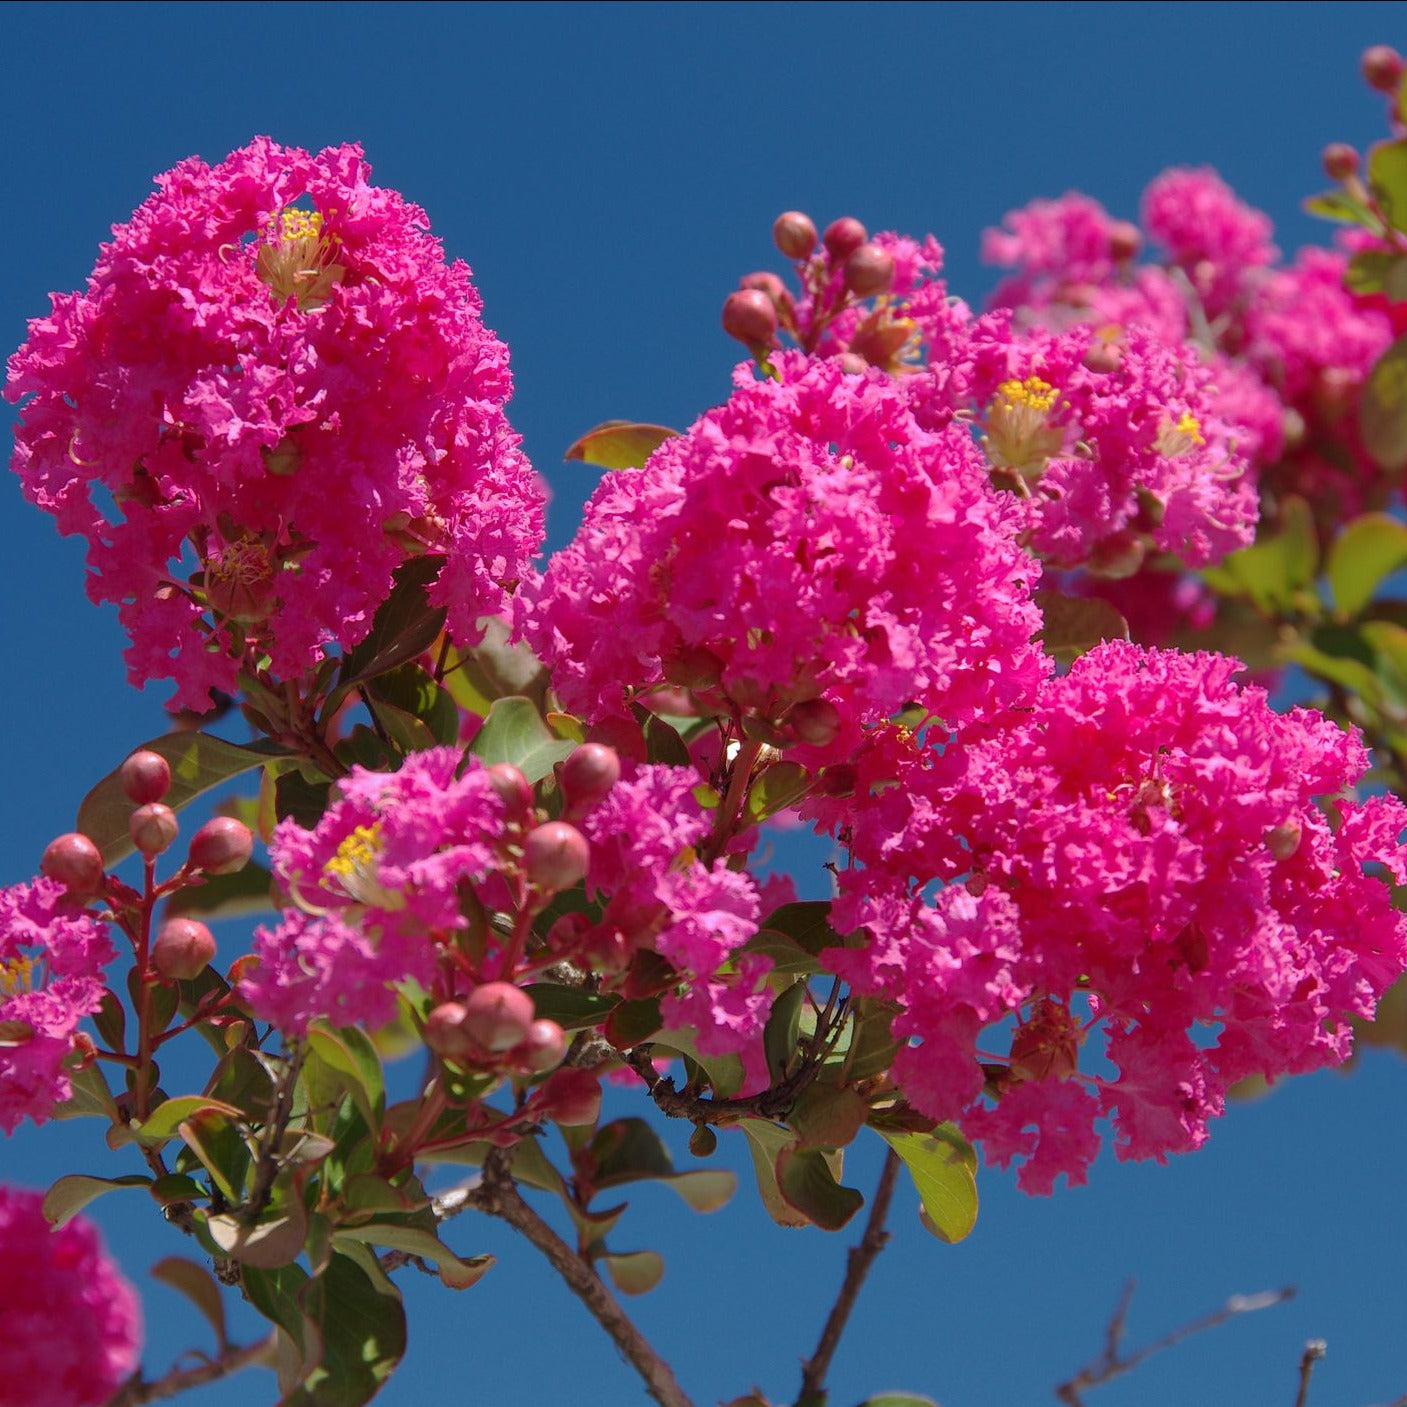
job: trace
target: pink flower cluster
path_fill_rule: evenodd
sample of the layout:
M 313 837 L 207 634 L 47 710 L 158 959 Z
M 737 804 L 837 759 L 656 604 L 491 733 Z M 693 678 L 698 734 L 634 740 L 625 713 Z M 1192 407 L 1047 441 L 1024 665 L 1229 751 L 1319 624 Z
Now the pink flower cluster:
M 1377 999 L 1407 966 L 1407 925 L 1371 864 L 1407 880 L 1407 806 L 1393 797 L 1338 801 L 1368 765 L 1362 743 L 1309 709 L 1276 714 L 1261 689 L 1235 684 L 1236 660 L 1147 650 L 1122 642 L 1102 645 L 1045 686 L 1034 710 L 990 723 L 937 755 L 888 730 L 860 769 L 864 783 L 890 781 L 882 795 L 853 802 L 852 852 L 865 867 L 845 874 L 836 926 L 866 929 L 868 945 L 827 955 L 855 989 L 897 1002 L 896 1035 L 917 1040 L 898 1056 L 893 1073 L 913 1104 L 934 1119 L 956 1118 L 998 1165 L 1023 1157 L 1022 1187 L 1048 1192 L 1058 1174 L 1080 1183 L 1098 1147 L 1097 1120 L 1112 1118 L 1121 1158 L 1157 1158 L 1200 1146 L 1230 1084 L 1254 1074 L 1272 1078 L 1341 1062 L 1350 1051 L 1349 1015 L 1371 1017 Z M 1083 1050 L 1102 1026 L 1104 1057 Z M 935 880 L 944 885 L 930 903 L 921 897 Z
M 141 1342 L 140 1306 L 135 1291 L 104 1252 L 97 1232 L 88 1221 L 74 1218 L 55 1232 L 43 1215 L 41 1194 L 0 1185 L 0 1324 L 0 1407 L 100 1407 L 138 1367 Z
M 211 689 L 233 689 L 240 665 L 266 656 L 276 677 L 297 680 L 333 646 L 349 649 L 363 639 L 402 562 L 429 554 L 446 558 L 432 592 L 460 642 L 476 642 L 479 617 L 500 612 L 541 541 L 543 492 L 503 414 L 511 389 L 506 348 L 480 322 L 480 301 L 465 264 L 446 262 L 421 210 L 369 181 L 370 170 L 357 146 L 331 147 L 315 157 L 261 138 L 213 168 L 192 157 L 158 179 L 158 190 L 106 244 L 85 292 L 54 296 L 51 315 L 31 322 L 27 344 L 11 358 L 6 396 L 23 404 L 12 463 L 30 500 L 55 515 L 61 532 L 87 537 L 91 596 L 120 604 L 132 682 L 173 677 L 181 705 L 203 710 Z
M 463 758 L 455 748 L 438 748 L 410 755 L 398 773 L 384 774 L 357 768 L 337 785 L 340 795 L 311 832 L 290 819 L 279 824 L 270 849 L 274 872 L 293 904 L 276 928 L 255 931 L 256 966 L 240 981 L 240 992 L 257 1015 L 287 1033 L 300 1036 L 312 1020 L 322 1018 L 340 1026 L 382 1026 L 394 1016 L 397 984 L 413 981 L 428 989 L 436 987 L 443 941 L 467 928 L 460 887 L 481 887 L 488 905 L 505 900 L 499 869 L 505 865 L 506 808 L 486 768 L 473 758 L 457 776 Z
M 643 470 L 608 474 L 591 500 L 574 542 L 552 560 L 525 633 L 551 668 L 563 706 L 594 719 L 623 712 L 632 697 L 671 682 L 718 702 L 718 711 L 779 721 L 796 704 L 822 697 L 837 708 L 849 729 L 884 718 L 914 700 L 954 724 L 1027 697 L 1048 666 L 1031 639 L 1041 622 L 1030 596 L 1040 568 L 1018 546 L 1019 509 L 989 487 L 982 457 L 965 426 L 923 430 L 894 380 L 873 371 L 847 372 L 839 359 L 813 360 L 789 354 L 777 358 L 777 379 L 758 380 L 741 367 L 730 400 L 657 450 Z
M 47 1121 L 56 1105 L 70 1098 L 71 1086 L 66 1067 L 80 1023 L 99 1009 L 104 993 L 103 968 L 116 956 L 106 924 L 68 898 L 62 884 L 44 877 L 0 891 L 0 1127 L 9 1135 L 25 1117 L 37 1124 Z

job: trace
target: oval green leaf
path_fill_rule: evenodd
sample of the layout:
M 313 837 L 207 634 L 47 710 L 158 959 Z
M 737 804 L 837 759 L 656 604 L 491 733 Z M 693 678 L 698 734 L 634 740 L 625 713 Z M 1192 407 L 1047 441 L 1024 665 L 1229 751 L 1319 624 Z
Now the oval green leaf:
M 531 700 L 521 695 L 493 700 L 484 723 L 469 750 L 487 765 L 506 762 L 518 767 L 532 784 L 537 782 L 574 751 L 576 744 L 556 738 L 549 729 Z
M 182 1257 L 168 1256 L 159 1261 L 150 1270 L 151 1277 L 181 1294 L 194 1305 L 211 1326 L 215 1333 L 219 1350 L 223 1351 L 228 1343 L 224 1305 L 219 1285 L 206 1268 L 194 1261 Z
M 1365 385 L 1360 406 L 1360 426 L 1367 451 L 1379 465 L 1390 472 L 1407 466 L 1407 335 L 1392 344 L 1374 366 Z
M 628 1295 L 639 1295 L 648 1292 L 656 1287 L 662 1278 L 665 1269 L 663 1258 L 655 1251 L 640 1251 L 628 1253 L 607 1253 L 600 1257 L 617 1289 Z
M 1370 602 L 1380 582 L 1407 562 L 1407 525 L 1383 513 L 1369 513 L 1350 522 L 1332 545 L 1329 553 L 1326 572 L 1337 610 L 1343 617 L 1355 616 Z
M 131 1174 L 110 1178 L 74 1174 L 61 1177 L 50 1187 L 43 1200 L 42 1210 L 45 1217 L 55 1229 L 64 1225 L 90 1203 L 106 1193 L 124 1188 L 150 1186 L 152 1179 L 144 1175 Z
M 975 1226 L 978 1210 L 978 1198 L 975 1179 L 976 1157 L 972 1147 L 953 1126 L 944 1124 L 927 1133 L 896 1132 L 880 1128 L 876 1129 L 903 1161 L 919 1194 L 929 1227 L 939 1238 L 951 1244 L 963 1240 Z
M 457 1256 L 429 1229 L 394 1223 L 374 1222 L 366 1225 L 338 1228 L 334 1235 L 334 1244 L 349 1240 L 396 1249 L 418 1257 L 434 1265 L 441 1281 L 450 1289 L 464 1289 L 478 1282 L 496 1263 L 495 1257 L 487 1254 L 464 1259 Z
M 566 461 L 580 461 L 610 470 L 642 468 L 650 456 L 661 444 L 680 433 L 667 427 L 624 420 L 609 420 L 587 432 L 568 448 L 564 455 Z

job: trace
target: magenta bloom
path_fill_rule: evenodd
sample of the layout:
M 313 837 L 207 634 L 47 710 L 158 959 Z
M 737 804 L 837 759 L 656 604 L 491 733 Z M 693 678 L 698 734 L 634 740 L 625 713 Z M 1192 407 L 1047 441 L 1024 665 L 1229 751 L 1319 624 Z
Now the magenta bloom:
M 140 1304 L 134 1290 L 105 1253 L 95 1227 L 78 1217 L 54 1232 L 42 1213 L 42 1194 L 0 1185 L 0 1324 L 0 1407 L 95 1407 L 107 1401 L 138 1366 L 141 1342 Z
M 61 884 L 42 877 L 0 891 L 0 1127 L 9 1135 L 25 1117 L 40 1125 L 48 1120 L 55 1106 L 71 1097 L 71 1085 L 65 1066 L 81 1021 L 99 1009 L 104 991 L 103 968 L 116 956 L 106 924 L 71 901 Z
M 132 682 L 172 677 L 180 704 L 202 710 L 211 688 L 233 689 L 240 665 L 267 655 L 275 677 L 296 680 L 334 647 L 351 648 L 363 638 L 401 563 L 424 554 L 447 558 L 432 593 L 460 641 L 475 642 L 479 617 L 500 612 L 541 541 L 543 492 L 503 414 L 511 389 L 506 349 L 480 322 L 480 300 L 464 263 L 447 263 L 421 209 L 369 183 L 370 169 L 356 146 L 331 147 L 314 158 L 261 137 L 214 168 L 193 157 L 159 178 L 157 191 L 105 245 L 85 292 L 54 296 L 51 315 L 31 322 L 28 343 L 11 358 L 6 396 L 22 406 L 13 463 L 29 499 L 55 515 L 61 532 L 87 537 L 92 599 L 116 602 L 132 641 L 127 656 Z
M 742 367 L 731 400 L 658 449 L 644 469 L 607 475 L 589 504 L 576 540 L 551 561 L 527 634 L 549 662 L 564 706 L 594 719 L 623 711 L 633 695 L 674 680 L 720 700 L 720 710 L 777 719 L 798 702 L 822 696 L 835 704 L 850 727 L 886 717 L 915 700 L 954 723 L 1028 696 L 1047 664 L 1030 640 L 1041 622 L 1029 595 L 1040 569 L 1017 545 L 1017 506 L 990 490 L 981 456 L 965 428 L 921 429 L 894 381 L 876 372 L 847 374 L 838 360 L 810 361 L 793 354 L 779 359 L 781 380 L 758 381 Z
M 935 1119 L 957 1117 L 997 1163 L 1026 1157 L 1020 1180 L 1029 1191 L 1049 1191 L 1059 1172 L 1079 1183 L 1096 1147 L 1095 1120 L 1112 1117 L 1121 1158 L 1157 1158 L 1200 1146 L 1230 1084 L 1252 1074 L 1274 1077 L 1340 1063 L 1350 1051 L 1349 1016 L 1366 1017 L 1407 964 L 1407 923 L 1369 863 L 1407 876 L 1407 806 L 1395 798 L 1335 801 L 1367 768 L 1362 743 L 1309 709 L 1275 713 L 1262 690 L 1235 684 L 1236 660 L 1146 650 L 1122 643 L 1100 646 L 1046 686 L 1035 709 L 969 735 L 937 757 L 893 746 L 872 764 L 901 783 L 881 793 L 881 814 L 854 827 L 856 856 L 869 868 L 845 874 L 838 923 L 870 932 L 868 947 L 831 953 L 836 970 L 857 988 L 900 1003 L 895 1033 L 922 1041 L 902 1052 L 894 1071 L 914 1104 Z M 934 879 L 947 883 L 930 905 L 916 898 Z M 1089 1056 L 1097 1028 L 1104 1032 L 1104 1061 Z M 990 1107 L 983 1100 L 984 1077 L 1000 1095 Z

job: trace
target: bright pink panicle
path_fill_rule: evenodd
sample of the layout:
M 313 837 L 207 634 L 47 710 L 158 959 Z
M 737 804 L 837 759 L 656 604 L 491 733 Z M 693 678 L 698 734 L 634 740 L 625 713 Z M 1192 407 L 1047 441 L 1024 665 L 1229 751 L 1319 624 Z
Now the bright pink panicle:
M 40 1125 L 48 1120 L 55 1106 L 71 1097 L 71 1085 L 65 1065 L 82 1019 L 99 1010 L 104 992 L 103 970 L 116 955 L 105 923 L 71 901 L 61 885 L 44 877 L 0 891 L 0 1020 L 8 1034 L 0 1044 L 0 1127 L 9 1135 L 25 1117 Z
M 884 792 L 886 814 L 854 829 L 856 856 L 869 868 L 846 872 L 836 922 L 869 931 L 870 945 L 828 955 L 854 987 L 901 1003 L 896 1034 L 922 1039 L 896 1062 L 896 1074 L 916 1106 L 935 1119 L 958 1117 L 996 1162 L 1024 1156 L 1021 1185 L 1045 1193 L 1060 1172 L 1079 1183 L 1096 1148 L 1095 1117 L 1111 1116 L 1123 1158 L 1158 1158 L 1201 1145 L 1229 1085 L 1252 1074 L 1273 1078 L 1342 1062 L 1350 1050 L 1349 1016 L 1370 1017 L 1378 998 L 1407 966 L 1407 924 L 1369 862 L 1407 874 L 1407 806 L 1393 797 L 1334 802 L 1367 767 L 1362 743 L 1309 709 L 1274 713 L 1263 690 L 1234 683 L 1238 662 L 1209 654 L 1185 655 L 1119 643 L 1100 646 L 1046 686 L 1036 709 L 972 734 L 937 758 L 894 754 L 882 770 L 900 765 L 899 801 Z M 1108 1065 L 1080 1060 L 1096 1026 L 1103 1026 Z M 935 879 L 948 883 L 929 907 L 914 897 Z M 980 1058 L 1001 1097 L 986 1107 Z
M 364 638 L 398 567 L 414 556 L 446 555 L 432 592 L 459 641 L 476 642 L 478 617 L 499 613 L 541 540 L 543 492 L 503 414 L 511 389 L 506 348 L 480 322 L 481 302 L 463 262 L 447 263 L 421 209 L 369 183 L 370 170 L 357 146 L 331 147 L 315 157 L 260 138 L 213 168 L 193 157 L 157 179 L 158 190 L 106 244 L 85 292 L 54 296 L 51 315 L 31 322 L 29 340 L 10 360 L 7 398 L 23 399 L 13 463 L 29 499 L 54 514 L 61 532 L 86 536 L 92 599 L 115 602 L 132 639 L 127 659 L 132 682 L 171 677 L 181 704 L 201 711 L 212 688 L 232 690 L 240 663 L 267 654 L 276 677 L 296 680 L 334 645 L 347 650 Z
M 564 706 L 594 719 L 624 711 L 633 693 L 673 680 L 720 696 L 726 708 L 777 720 L 795 703 L 822 696 L 834 703 L 849 727 L 881 719 L 913 699 L 955 723 L 1028 696 L 1047 664 L 1030 639 L 1041 623 L 1030 596 L 1039 568 L 1018 547 L 1016 505 L 991 491 L 980 454 L 965 427 L 921 430 L 894 381 L 876 372 L 847 373 L 837 360 L 809 361 L 795 354 L 777 357 L 780 380 L 757 380 L 741 367 L 731 400 L 658 449 L 644 469 L 607 475 L 589 504 L 576 540 L 552 560 L 526 633 L 550 666 Z
M 340 795 L 312 832 L 287 819 L 276 830 L 271 850 L 274 872 L 295 906 L 276 929 L 255 932 L 258 964 L 240 985 L 256 1014 L 290 1034 L 302 1034 L 310 1021 L 322 1017 L 339 1026 L 384 1024 L 395 1011 L 394 985 L 411 979 L 429 988 L 436 973 L 437 938 L 466 928 L 459 886 L 465 883 L 484 886 L 489 903 L 500 897 L 493 887 L 503 857 L 504 806 L 476 758 L 460 778 L 455 776 L 462 755 L 450 747 L 412 754 L 396 774 L 382 774 L 357 768 L 338 784 Z
M 1116 268 L 1111 239 L 1116 224 L 1099 202 L 1073 191 L 1060 198 L 1037 200 L 1005 216 L 1002 229 L 986 229 L 981 243 L 982 258 L 987 263 L 1019 270 L 1017 275 L 1003 282 L 994 299 L 998 307 L 1047 301 L 1052 293 L 1051 285 L 1069 290 L 1071 285 L 1100 284 L 1111 278 Z
M 0 1348 L 0 1407 L 95 1407 L 107 1401 L 138 1366 L 141 1343 L 140 1305 L 134 1290 L 105 1253 L 95 1227 L 80 1217 L 54 1231 L 42 1212 L 42 1194 L 0 1185 Z

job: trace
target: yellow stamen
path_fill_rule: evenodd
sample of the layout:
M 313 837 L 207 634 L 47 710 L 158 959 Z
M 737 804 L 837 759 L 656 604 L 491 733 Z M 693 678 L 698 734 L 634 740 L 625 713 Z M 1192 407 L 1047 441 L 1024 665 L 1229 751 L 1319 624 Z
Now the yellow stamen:
M 1059 399 L 1059 391 L 1039 377 L 1031 376 L 1022 380 L 1012 379 L 1000 384 L 987 410 L 987 434 L 982 442 L 994 467 L 1013 470 L 1031 479 L 1038 478 L 1048 460 L 1064 447 L 1065 429 L 1048 423 Z
M 398 909 L 404 906 L 404 897 L 397 891 L 387 890 L 379 880 L 379 860 L 384 848 L 381 825 L 377 823 L 369 826 L 358 826 L 343 839 L 336 852 L 324 865 L 324 876 L 333 880 L 350 898 L 373 907 L 384 909 Z
M 31 957 L 19 955 L 0 964 L 0 997 L 10 997 L 22 992 L 31 991 L 35 963 Z
M 1158 452 L 1169 458 L 1176 457 L 1206 443 L 1198 420 L 1191 412 L 1184 412 L 1175 424 L 1169 420 L 1160 429 L 1156 442 Z
M 343 279 L 347 268 L 334 260 L 340 238 L 324 232 L 324 218 L 321 213 L 289 207 L 271 220 L 257 257 L 258 275 L 272 290 L 279 303 L 295 298 L 299 311 L 306 312 L 322 306 L 330 300 L 333 287 Z

